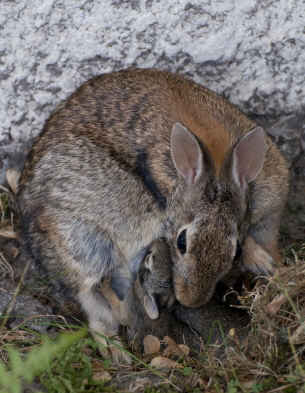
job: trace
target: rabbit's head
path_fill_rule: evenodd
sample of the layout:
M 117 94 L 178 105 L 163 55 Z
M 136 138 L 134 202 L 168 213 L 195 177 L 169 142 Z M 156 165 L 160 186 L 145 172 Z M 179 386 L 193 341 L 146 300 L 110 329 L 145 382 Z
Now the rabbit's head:
M 216 176 L 212 155 L 204 145 L 189 131 L 178 122 L 173 126 L 171 138 L 171 157 L 180 179 L 179 183 L 169 203 L 168 226 L 168 241 L 171 247 L 171 256 L 173 263 L 173 278 L 175 294 L 178 301 L 189 307 L 197 307 L 207 302 L 211 297 L 217 283 L 231 268 L 239 245 L 243 240 L 247 227 L 248 199 L 251 182 L 257 177 L 261 170 L 264 162 L 266 147 L 264 132 L 261 128 L 256 128 L 238 139 L 228 151 L 219 174 Z

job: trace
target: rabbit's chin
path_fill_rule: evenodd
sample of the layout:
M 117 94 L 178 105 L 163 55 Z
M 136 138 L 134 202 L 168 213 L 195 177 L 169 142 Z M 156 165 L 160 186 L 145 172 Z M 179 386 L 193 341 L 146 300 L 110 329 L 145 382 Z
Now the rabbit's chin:
M 215 286 L 211 286 L 208 291 L 198 291 L 198 288 L 201 288 L 201 285 L 190 282 L 190 280 L 187 280 L 180 276 L 176 276 L 174 279 L 174 285 L 175 295 L 178 302 L 184 306 L 192 308 L 197 308 L 202 306 L 206 304 L 211 298 L 214 291 Z

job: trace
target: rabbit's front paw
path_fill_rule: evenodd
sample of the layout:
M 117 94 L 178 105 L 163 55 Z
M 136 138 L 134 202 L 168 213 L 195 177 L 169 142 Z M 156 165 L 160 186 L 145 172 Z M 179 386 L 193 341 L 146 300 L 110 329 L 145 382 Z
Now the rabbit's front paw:
M 271 275 L 274 273 L 274 261 L 271 255 L 250 236 L 246 240 L 243 249 L 242 253 L 243 257 L 243 265 L 245 269 L 252 272 L 256 274 Z
M 112 360 L 116 365 L 123 364 L 132 364 L 132 359 L 130 355 L 125 348 L 123 344 L 119 338 L 110 338 L 107 340 L 104 338 L 95 334 L 95 339 L 98 345 L 99 351 L 103 358 Z
M 112 343 L 108 346 L 110 354 L 111 352 L 111 357 L 114 363 L 118 365 L 119 364 L 130 364 L 132 363 L 132 359 L 129 353 L 124 347 L 123 343 L 118 339 L 116 339 L 112 341 Z

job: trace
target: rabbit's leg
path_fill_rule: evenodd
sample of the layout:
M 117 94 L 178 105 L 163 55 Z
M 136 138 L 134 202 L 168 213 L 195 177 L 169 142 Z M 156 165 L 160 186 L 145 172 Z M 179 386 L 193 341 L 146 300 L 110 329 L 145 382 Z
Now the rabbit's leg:
M 267 217 L 263 218 L 259 223 L 251 226 L 246 239 L 245 240 L 243 248 L 243 263 L 246 269 L 258 274 L 272 274 L 276 265 L 281 262 L 281 256 L 278 247 L 278 240 L 277 240 L 280 218 L 279 214 L 271 214 Z
M 56 233 L 61 235 L 61 243 L 58 239 L 54 239 L 56 243 L 60 245 L 61 260 L 65 267 L 67 281 L 77 289 L 77 297 L 88 318 L 89 326 L 95 338 L 105 352 L 105 346 L 107 341 L 104 337 L 118 336 L 119 326 L 119 322 L 115 317 L 110 305 L 102 294 L 97 292 L 96 287 L 101 281 L 102 277 L 108 277 L 118 270 L 123 270 L 127 277 L 129 272 L 125 259 L 116 245 L 111 239 L 107 232 L 103 231 L 101 227 L 95 222 L 78 218 L 63 225 L 58 224 Z M 124 351 L 119 349 L 120 342 L 117 337 L 114 345 L 109 345 L 109 349 L 114 361 L 118 362 L 125 361 L 131 361 Z
M 256 274 L 262 274 L 267 275 L 272 274 L 274 267 L 274 261 L 270 253 L 266 250 L 259 244 L 255 240 L 252 236 L 248 236 L 244 243 L 242 255 L 243 255 L 243 265 L 245 269 L 250 271 Z
M 125 351 L 122 342 L 118 336 L 119 322 L 114 318 L 113 311 L 104 297 L 93 288 L 90 282 L 83 285 L 78 294 L 78 298 L 83 308 L 87 315 L 90 329 L 94 338 L 100 345 L 101 354 L 107 357 L 109 351 L 112 358 L 116 364 L 123 363 L 131 363 L 131 358 Z M 111 343 L 108 346 L 106 337 L 110 339 Z
M 282 258 L 278 246 L 278 237 L 281 215 L 285 205 L 288 192 L 289 177 L 289 173 L 287 165 L 284 159 L 280 154 L 275 146 L 269 140 L 269 146 L 264 165 L 264 167 L 252 189 L 251 199 L 251 206 L 252 214 L 251 223 L 243 249 L 244 266 L 255 273 L 269 274 L 273 272 L 276 265 L 280 264 Z

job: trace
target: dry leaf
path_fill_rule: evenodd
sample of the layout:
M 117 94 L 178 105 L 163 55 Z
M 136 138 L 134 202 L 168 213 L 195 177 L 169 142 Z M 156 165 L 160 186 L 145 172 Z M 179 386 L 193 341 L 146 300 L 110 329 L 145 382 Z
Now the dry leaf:
M 145 388 L 151 386 L 151 381 L 149 378 L 145 377 L 146 378 L 137 378 L 136 381 L 131 383 L 128 388 L 128 392 L 130 392 L 132 393 L 140 391 L 141 392 L 145 391 Z
M 6 175 L 7 181 L 10 187 L 14 194 L 18 193 L 17 192 L 17 189 L 20 176 L 20 172 L 14 169 L 8 169 L 6 173 Z
M 167 336 L 166 335 L 163 339 L 164 342 L 169 346 L 177 346 L 176 342 L 171 337 Z
M 183 344 L 179 344 L 178 346 L 180 350 L 184 353 L 185 356 L 189 356 L 190 352 L 190 348 L 187 345 Z
M 14 247 L 11 248 L 13 258 L 15 259 L 20 253 L 20 250 L 18 248 Z
M 290 340 L 292 344 L 297 344 L 297 345 L 305 343 L 305 322 L 299 326 L 291 337 Z
M 282 294 L 281 295 L 277 295 L 266 307 L 266 311 L 270 314 L 272 315 L 276 315 L 280 309 L 283 304 L 287 302 L 287 297 Z
M 228 333 L 229 336 L 231 337 L 235 337 L 236 333 L 235 335 L 235 328 L 231 328 Z
M 93 373 L 93 380 L 96 381 L 104 381 L 106 382 L 111 380 L 112 378 L 110 374 L 110 373 L 105 370 L 103 370 Z
M 193 371 L 190 377 L 188 377 L 187 382 L 190 386 L 194 388 L 194 387 L 198 387 L 202 388 L 206 387 L 206 384 L 200 376 L 200 375 Z
M 162 356 L 158 356 L 153 359 L 152 360 L 150 364 L 151 366 L 156 368 L 159 369 L 171 369 L 182 368 L 182 365 L 170 359 L 166 358 Z
M 14 239 L 18 238 L 17 237 L 17 233 L 14 231 L 12 226 L 11 225 L 7 225 L 9 226 L 3 227 L 1 228 L 0 232 L 0 236 L 7 238 Z
M 188 347 L 182 344 L 181 345 L 181 346 L 176 344 L 176 343 L 171 337 L 167 336 L 165 336 L 163 340 L 167 344 L 167 348 L 164 350 L 163 355 L 167 357 L 172 356 L 183 356 L 188 355 L 189 351 L 190 351 Z
M 146 355 L 160 352 L 160 346 L 161 348 L 160 340 L 156 337 L 152 335 L 148 335 L 144 338 L 143 342 L 144 348 L 144 354 L 146 354 Z

